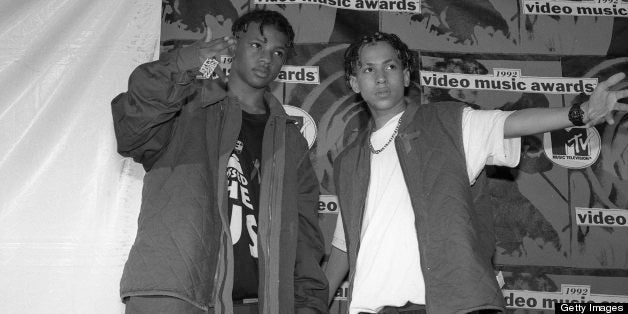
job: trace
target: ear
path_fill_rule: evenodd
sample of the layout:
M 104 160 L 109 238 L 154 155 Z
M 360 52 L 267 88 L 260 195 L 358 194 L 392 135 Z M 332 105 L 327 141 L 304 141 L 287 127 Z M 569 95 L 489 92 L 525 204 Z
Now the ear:
M 404 87 L 408 87 L 410 84 L 410 72 L 407 68 L 403 70 L 404 86 Z
M 354 92 L 359 94 L 360 92 L 359 83 L 358 85 L 357 78 L 351 74 L 349 82 L 351 87 Z

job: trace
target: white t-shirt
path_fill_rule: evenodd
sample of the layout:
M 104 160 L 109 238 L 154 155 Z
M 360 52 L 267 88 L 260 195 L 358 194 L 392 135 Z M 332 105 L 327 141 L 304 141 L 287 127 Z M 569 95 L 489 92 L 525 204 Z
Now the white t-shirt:
M 417 304 L 425 304 L 425 286 L 420 264 L 420 257 L 414 221 L 414 215 L 408 191 L 402 174 L 394 142 L 378 154 L 371 154 L 371 172 L 369 186 L 362 225 L 360 250 L 358 254 L 350 314 L 361 312 L 376 313 L 385 306 L 402 306 L 409 302 Z M 465 108 L 463 112 L 462 124 L 463 142 L 470 184 L 473 183 L 486 164 L 514 167 L 519 163 L 520 139 L 504 139 L 503 128 L 505 120 L 513 112 L 476 110 Z M 371 134 L 371 142 L 375 150 L 385 145 L 392 135 L 402 114 L 402 112 L 388 121 L 386 125 Z M 339 213 L 332 245 L 341 250 L 346 251 L 342 218 Z

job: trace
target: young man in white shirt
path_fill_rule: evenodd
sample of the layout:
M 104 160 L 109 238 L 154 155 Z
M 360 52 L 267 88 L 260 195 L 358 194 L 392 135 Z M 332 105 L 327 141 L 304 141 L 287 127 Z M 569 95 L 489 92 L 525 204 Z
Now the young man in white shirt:
M 626 76 L 620 73 L 599 84 L 587 102 L 564 108 L 534 108 L 509 112 L 490 110 L 474 110 L 454 101 L 424 105 L 408 104 L 404 98 L 404 88 L 410 84 L 410 69 L 414 66 L 411 51 L 396 35 L 378 32 L 351 45 L 345 52 L 345 77 L 353 91 L 361 95 L 372 116 L 370 127 L 361 131 L 356 141 L 348 146 L 335 161 L 335 177 L 341 212 L 332 244 L 333 248 L 326 270 L 330 284 L 330 299 L 349 269 L 349 313 L 463 313 L 479 311 L 502 311 L 505 305 L 491 266 L 492 244 L 480 240 L 480 222 L 473 206 L 470 188 L 486 164 L 515 167 L 519 161 L 520 137 L 574 126 L 591 126 L 603 121 L 613 124 L 613 110 L 627 111 L 628 105 L 617 101 L 628 96 L 628 90 L 608 91 Z

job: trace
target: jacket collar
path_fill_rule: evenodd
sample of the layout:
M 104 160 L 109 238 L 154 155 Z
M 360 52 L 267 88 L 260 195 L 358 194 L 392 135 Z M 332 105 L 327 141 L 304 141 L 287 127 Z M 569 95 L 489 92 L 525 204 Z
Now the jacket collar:
M 416 104 L 408 104 L 406 107 L 405 111 L 402 116 L 402 121 L 400 126 L 399 127 L 399 133 L 406 133 L 415 132 L 416 130 L 416 123 L 411 123 L 414 119 L 420 105 Z
M 219 102 L 223 101 L 228 98 L 228 94 L 226 89 L 214 81 L 212 80 L 205 80 L 202 84 L 202 103 L 201 107 L 205 108 L 206 107 L 213 105 Z M 272 94 L 268 88 L 264 91 L 264 99 L 268 105 L 269 111 L 270 116 L 288 117 L 282 105 L 276 97 Z
M 401 126 L 399 126 L 399 133 L 410 133 L 417 132 L 417 127 L 416 123 L 412 123 L 416 116 L 420 105 L 414 104 L 408 104 L 402 116 Z M 357 128 L 352 130 L 352 132 L 358 132 L 358 134 L 371 134 L 375 124 L 373 118 L 371 117 L 368 122 L 365 128 L 361 129 Z M 366 104 L 363 105 L 366 106 Z

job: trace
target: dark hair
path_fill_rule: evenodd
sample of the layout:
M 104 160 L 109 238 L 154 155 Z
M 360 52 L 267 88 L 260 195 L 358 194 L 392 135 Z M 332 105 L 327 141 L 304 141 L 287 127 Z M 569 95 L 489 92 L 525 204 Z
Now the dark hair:
M 412 71 L 415 64 L 414 56 L 408 47 L 397 35 L 381 32 L 376 32 L 372 35 L 368 36 L 363 36 L 361 40 L 353 43 L 345 50 L 344 60 L 345 80 L 349 85 L 350 77 L 354 75 L 356 69 L 360 63 L 360 51 L 364 46 L 371 45 L 377 42 L 387 42 L 395 51 L 402 64 L 403 68 Z
M 232 32 L 234 36 L 237 36 L 237 32 L 247 32 L 249 24 L 253 22 L 259 23 L 259 30 L 262 35 L 264 34 L 263 30 L 264 26 L 270 25 L 275 27 L 279 31 L 288 37 L 288 41 L 286 44 L 286 48 L 292 48 L 295 34 L 291 25 L 287 19 L 283 15 L 278 12 L 269 10 L 256 9 L 248 12 L 236 20 L 232 27 Z

